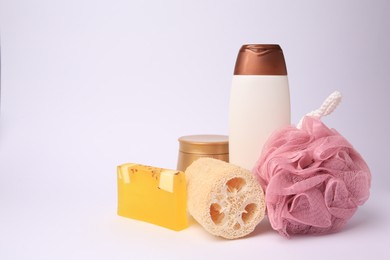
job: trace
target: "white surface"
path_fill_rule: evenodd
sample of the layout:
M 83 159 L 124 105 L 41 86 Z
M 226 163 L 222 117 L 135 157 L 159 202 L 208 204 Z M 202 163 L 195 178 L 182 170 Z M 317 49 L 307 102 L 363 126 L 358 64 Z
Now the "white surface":
M 153 2 L 72 0 L 68 1 L 46 1 L 0 0 L 2 75 L 0 153 L 0 259 L 121 259 L 140 258 L 235 259 L 239 258 L 286 259 L 338 259 L 342 257 L 389 259 L 388 241 L 390 212 L 389 165 L 389 84 L 388 79 L 390 64 L 390 1 L 385 1 L 225 1 L 157 1 Z M 326 236 L 283 239 L 263 221 L 254 234 L 246 239 L 227 241 L 212 237 L 195 224 L 181 232 L 175 232 L 145 223 L 116 217 L 116 165 L 127 162 L 134 162 L 169 168 L 176 167 L 178 136 L 193 134 L 227 134 L 229 96 L 234 63 L 239 47 L 245 43 L 279 43 L 284 50 L 289 76 L 292 106 L 292 119 L 296 124 L 302 115 L 318 107 L 333 90 L 340 90 L 344 96 L 342 104 L 325 122 L 339 131 L 359 150 L 371 168 L 373 176 L 372 194 L 368 202 L 361 207 L 342 232 Z

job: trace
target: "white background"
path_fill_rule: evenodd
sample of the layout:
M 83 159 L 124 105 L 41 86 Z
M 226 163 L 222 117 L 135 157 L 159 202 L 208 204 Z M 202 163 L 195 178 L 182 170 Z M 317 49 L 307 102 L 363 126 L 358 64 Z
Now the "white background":
M 132 259 L 137 258 L 240 259 L 339 259 L 343 257 L 389 259 L 388 242 L 390 211 L 389 123 L 390 25 L 390 1 L 383 0 L 295 1 L 138 1 L 104 1 L 82 0 L 54 1 L 0 0 L 1 64 L 0 185 L 0 259 Z M 240 240 L 228 241 L 212 237 L 195 222 L 185 231 L 176 232 L 149 224 L 119 217 L 116 213 L 116 166 L 127 161 L 175 169 L 178 149 L 177 137 L 190 134 L 227 134 L 229 92 L 236 55 L 241 45 L 247 43 L 279 43 L 283 49 L 288 67 L 292 108 L 292 123 L 296 124 L 304 114 L 318 107 L 333 90 L 340 90 L 345 98 L 339 108 L 323 121 L 345 136 L 365 158 L 372 171 L 373 178 L 370 199 L 354 216 L 342 232 L 321 237 L 303 236 L 286 240 L 271 229 L 268 221 L 263 221 L 249 237 Z

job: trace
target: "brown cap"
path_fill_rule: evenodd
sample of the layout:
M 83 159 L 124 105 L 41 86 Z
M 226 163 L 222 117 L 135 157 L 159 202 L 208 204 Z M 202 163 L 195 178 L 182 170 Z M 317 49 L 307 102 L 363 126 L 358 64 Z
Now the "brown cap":
M 238 54 L 236 62 L 234 71 L 234 75 L 287 75 L 287 71 L 284 57 L 283 52 L 280 46 L 275 44 L 249 44 L 242 46 Z
M 180 151 L 185 153 L 204 154 L 229 154 L 228 147 L 228 136 L 220 135 L 191 135 L 189 136 L 183 136 L 178 139 L 180 143 Z

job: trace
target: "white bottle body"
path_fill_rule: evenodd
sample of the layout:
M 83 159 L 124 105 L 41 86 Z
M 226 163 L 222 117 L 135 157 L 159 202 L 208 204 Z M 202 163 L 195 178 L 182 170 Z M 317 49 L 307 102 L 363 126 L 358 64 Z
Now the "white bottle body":
M 234 75 L 232 83 L 230 99 L 229 124 L 229 162 L 247 169 L 252 170 L 260 156 L 265 142 L 274 131 L 282 127 L 290 124 L 290 96 L 287 75 Z

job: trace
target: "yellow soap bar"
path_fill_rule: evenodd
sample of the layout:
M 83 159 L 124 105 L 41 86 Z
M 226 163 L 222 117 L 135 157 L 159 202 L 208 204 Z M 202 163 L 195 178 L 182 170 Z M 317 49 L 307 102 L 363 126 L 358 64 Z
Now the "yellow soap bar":
M 184 172 L 159 168 L 132 163 L 117 166 L 118 196 L 118 215 L 148 222 L 174 230 L 178 231 L 188 227 L 188 219 L 186 207 L 187 199 L 187 194 L 185 177 Z

